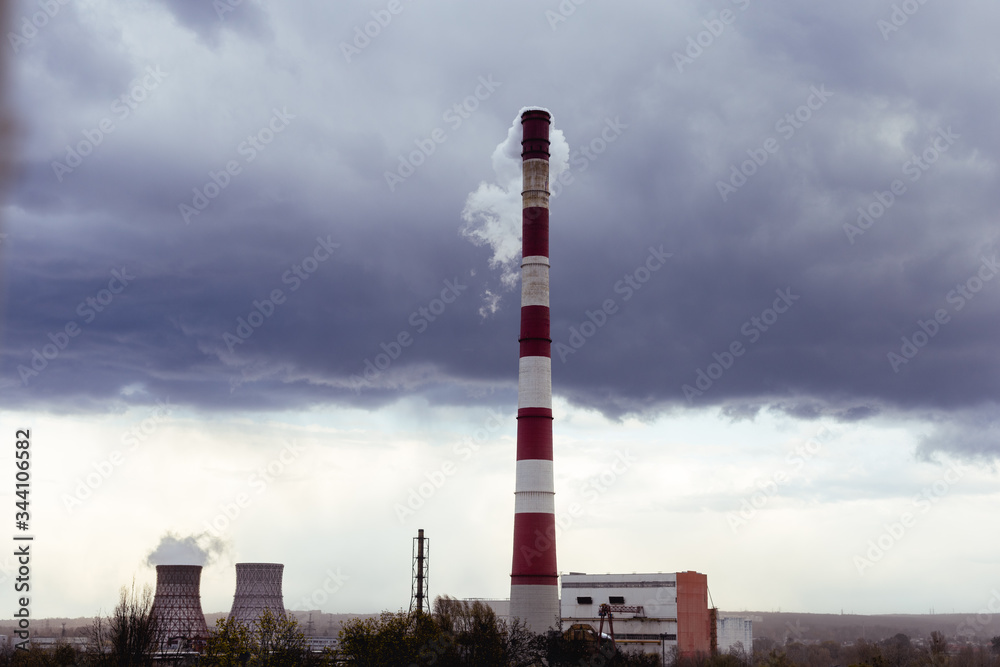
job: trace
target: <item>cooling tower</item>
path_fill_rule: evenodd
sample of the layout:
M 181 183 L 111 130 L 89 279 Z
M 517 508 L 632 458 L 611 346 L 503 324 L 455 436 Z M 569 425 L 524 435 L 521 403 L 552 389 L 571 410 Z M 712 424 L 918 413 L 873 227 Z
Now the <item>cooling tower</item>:
M 200 578 L 203 566 L 185 565 L 156 565 L 157 580 L 152 613 L 158 621 L 162 650 L 189 649 L 198 650 L 209 634 L 200 600 Z
M 559 625 L 558 575 L 556 565 L 552 432 L 551 351 L 549 302 L 549 145 L 550 113 L 533 108 L 522 113 L 522 254 L 521 277 L 522 289 L 519 363 L 514 534 L 511 582 L 510 616 L 520 618 L 532 632 L 541 633 Z
M 273 616 L 282 616 L 286 613 L 283 604 L 282 586 L 283 564 L 267 563 L 237 563 L 236 568 L 237 578 L 234 599 L 229 619 L 249 627 L 257 621 L 265 609 L 270 609 Z

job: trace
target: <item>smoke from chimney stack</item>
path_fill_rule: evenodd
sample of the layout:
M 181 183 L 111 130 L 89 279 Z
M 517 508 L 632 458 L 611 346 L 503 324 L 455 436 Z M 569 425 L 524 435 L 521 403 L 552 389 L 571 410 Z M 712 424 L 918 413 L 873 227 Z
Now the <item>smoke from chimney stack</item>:
M 517 286 L 520 275 L 520 265 L 522 225 L 522 131 L 521 116 L 527 109 L 539 109 L 539 107 L 525 107 L 517 114 L 504 141 L 497 146 L 491 157 L 496 178 L 496 183 L 482 182 L 477 189 L 468 196 L 462 215 L 465 224 L 460 232 L 476 246 L 488 245 L 492 250 L 490 267 L 501 271 L 501 286 L 509 291 Z M 550 166 L 549 179 L 554 180 L 569 167 L 570 149 L 563 133 L 551 124 L 550 129 Z M 500 295 L 489 291 L 484 296 L 485 305 L 479 312 L 484 317 L 498 311 L 500 303 Z

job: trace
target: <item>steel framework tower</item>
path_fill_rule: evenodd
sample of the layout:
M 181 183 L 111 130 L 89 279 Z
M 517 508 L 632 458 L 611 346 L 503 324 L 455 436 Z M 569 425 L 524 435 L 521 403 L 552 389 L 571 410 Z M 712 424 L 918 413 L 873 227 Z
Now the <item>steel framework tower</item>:
M 236 589 L 229 619 L 251 627 L 268 608 L 275 617 L 284 615 L 282 586 L 283 564 L 267 563 L 236 563 Z
M 551 627 L 559 628 L 558 574 L 556 564 L 552 433 L 551 354 L 549 299 L 549 135 L 551 116 L 546 110 L 531 109 L 522 113 L 522 254 L 521 277 L 522 288 L 519 362 L 515 507 L 510 612 L 511 618 L 520 618 L 532 632 L 543 633 Z
M 429 551 L 429 539 L 424 537 L 424 530 L 419 528 L 417 537 L 413 539 L 412 574 L 412 582 L 410 611 L 416 610 L 427 613 L 431 612 L 428 600 Z

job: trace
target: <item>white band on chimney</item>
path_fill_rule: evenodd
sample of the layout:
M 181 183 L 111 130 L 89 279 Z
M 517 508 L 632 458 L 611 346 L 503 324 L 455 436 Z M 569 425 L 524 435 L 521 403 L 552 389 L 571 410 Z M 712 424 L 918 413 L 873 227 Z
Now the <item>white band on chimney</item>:
M 522 292 L 521 306 L 549 306 L 549 267 L 547 262 L 544 264 L 540 263 L 523 263 L 521 272 Z
M 535 625 L 530 629 L 543 632 L 550 627 L 558 628 L 560 624 L 560 613 L 558 596 L 553 594 L 552 590 L 556 588 L 555 584 L 549 585 L 532 585 L 516 584 L 511 586 L 511 598 L 521 601 L 526 609 L 530 609 L 535 617 Z
M 520 513 L 543 513 L 554 514 L 554 493 L 531 491 L 515 492 L 515 514 Z
M 518 408 L 552 408 L 551 389 L 551 357 L 528 356 L 519 358 L 518 401 Z
M 528 459 L 517 461 L 516 467 L 516 494 L 523 492 L 540 492 L 554 494 L 554 483 L 553 464 L 552 460 Z
M 522 162 L 523 183 L 522 198 L 523 208 L 536 207 L 548 208 L 549 192 L 548 186 L 549 180 L 549 161 L 542 159 L 529 159 Z

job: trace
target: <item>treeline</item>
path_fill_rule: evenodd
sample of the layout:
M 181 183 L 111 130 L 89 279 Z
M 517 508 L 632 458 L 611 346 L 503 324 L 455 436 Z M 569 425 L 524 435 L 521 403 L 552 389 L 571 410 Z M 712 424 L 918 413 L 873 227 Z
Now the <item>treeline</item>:
M 608 641 L 599 641 L 593 629 L 576 626 L 568 632 L 531 633 L 521 622 L 501 620 L 487 604 L 438 597 L 431 613 L 384 612 L 377 617 L 352 619 L 343 625 L 338 652 L 311 653 L 294 617 L 266 613 L 249 627 L 220 618 L 207 641 L 189 648 L 184 664 L 212 667 L 276 667 L 344 665 L 351 667 L 521 667 L 653 667 L 661 664 L 661 656 L 620 652 Z M 951 644 L 943 634 L 934 631 L 926 642 L 915 645 L 905 633 L 880 641 L 857 640 L 848 647 L 834 641 L 807 644 L 791 640 L 782 645 L 770 638 L 758 638 L 749 652 L 740 645 L 721 655 L 679 658 L 675 650 L 666 660 L 671 667 L 1000 667 L 1000 636 L 994 637 L 989 645 Z M 152 592 L 148 587 L 139 593 L 122 587 L 118 605 L 111 615 L 96 618 L 90 631 L 91 649 L 83 652 L 65 644 L 49 650 L 14 651 L 10 645 L 0 652 L 0 667 L 149 667 L 162 662 L 163 634 L 152 614 Z
M 170 639 L 152 614 L 153 592 L 147 585 L 140 593 L 133 585 L 131 589 L 121 588 L 118 605 L 110 615 L 96 618 L 89 631 L 90 646 L 88 650 L 80 650 L 66 643 L 47 650 L 36 646 L 26 651 L 7 646 L 0 650 L 0 667 L 151 667 L 155 665 L 198 665 L 208 667 L 324 667 L 336 664 L 335 657 L 330 651 L 320 654 L 311 653 L 296 620 L 289 615 L 273 615 L 267 609 L 253 624 L 245 625 L 222 618 L 206 640 L 197 646 L 185 646 L 183 656 L 176 654 L 163 660 L 163 652 Z
M 661 664 L 658 656 L 625 654 L 617 651 L 607 641 L 599 648 L 596 641 L 569 641 L 559 633 L 535 634 L 529 631 L 517 620 L 511 623 L 497 617 L 489 606 L 477 601 L 471 603 L 446 597 L 436 599 L 432 613 L 383 612 L 379 617 L 349 621 L 341 629 L 338 658 L 351 667 L 420 667 L 430 665 L 437 667 L 527 667 L 535 665 L 554 667 L 653 667 Z
M 988 646 L 966 645 L 950 645 L 944 634 L 933 632 L 924 646 L 916 646 L 906 634 L 899 634 L 881 641 L 866 641 L 860 638 L 847 647 L 832 640 L 810 645 L 791 641 L 782 646 L 770 639 L 755 639 L 752 657 L 741 653 L 692 662 L 682 667 L 808 667 L 1000 667 L 1000 636 L 994 637 Z

